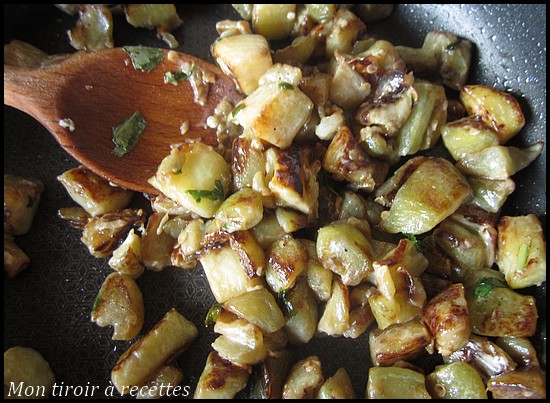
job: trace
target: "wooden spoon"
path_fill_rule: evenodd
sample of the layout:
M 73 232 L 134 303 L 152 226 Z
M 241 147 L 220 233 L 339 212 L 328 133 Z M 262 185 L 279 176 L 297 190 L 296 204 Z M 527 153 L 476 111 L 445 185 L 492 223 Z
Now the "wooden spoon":
M 77 53 L 59 64 L 34 70 L 4 65 L 4 103 L 25 112 L 33 117 L 46 127 L 66 151 L 81 163 L 99 175 L 126 189 L 155 194 L 160 193 L 147 182 L 154 175 L 160 162 L 170 153 L 170 145 L 183 142 L 186 138 L 202 138 L 205 143 L 212 145 L 217 144 L 215 129 L 207 128 L 206 121 L 220 101 L 227 95 L 234 104 L 242 98 L 231 79 L 224 75 L 219 68 L 202 60 L 186 54 L 177 53 L 176 61 L 163 49 L 164 57 L 161 63 L 148 73 L 135 69 L 128 54 L 121 47 L 97 52 Z M 194 94 L 189 81 L 182 81 L 175 85 L 164 83 L 165 72 L 177 71 L 182 62 L 187 62 L 216 74 L 215 83 L 210 85 L 206 106 L 201 106 L 194 101 Z M 148 124 L 136 146 L 121 158 L 113 154 L 112 128 L 137 111 L 141 113 Z M 71 119 L 74 124 L 74 132 L 59 125 L 62 119 Z M 181 124 L 186 121 L 190 124 L 186 135 L 181 134 Z

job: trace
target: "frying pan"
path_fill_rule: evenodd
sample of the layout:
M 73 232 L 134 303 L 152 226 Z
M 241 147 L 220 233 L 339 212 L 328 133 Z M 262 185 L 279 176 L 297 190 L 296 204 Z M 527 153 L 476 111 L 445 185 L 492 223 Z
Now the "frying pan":
M 101 392 L 109 385 L 110 372 L 115 362 L 132 342 L 111 341 L 112 329 L 99 327 L 90 321 L 91 305 L 104 279 L 111 271 L 106 260 L 91 257 L 80 239 L 81 231 L 73 229 L 56 216 L 57 209 L 75 205 L 55 177 L 78 163 L 69 157 L 41 125 L 23 113 L 4 106 L 4 172 L 37 177 L 43 181 L 46 187 L 31 231 L 16 240 L 32 259 L 32 265 L 13 280 L 4 280 L 4 350 L 15 345 L 29 346 L 39 351 L 51 365 L 58 385 L 98 385 Z M 546 5 L 429 5 L 397 5 L 392 15 L 384 21 L 367 24 L 368 32 L 397 44 L 420 47 L 426 33 L 435 29 L 446 30 L 469 40 L 475 45 L 472 70 L 468 83 L 481 83 L 511 92 L 518 98 L 526 115 L 527 123 L 521 133 L 510 141 L 509 145 L 522 146 L 546 139 Z M 199 328 L 199 339 L 178 358 L 185 375 L 183 385 L 189 385 L 192 395 L 215 336 L 211 330 L 204 327 L 204 319 L 214 300 L 202 270 L 190 271 L 168 268 L 159 273 L 147 272 L 137 280 L 144 296 L 145 322 L 142 334 L 147 331 L 173 306 Z M 76 18 L 66 15 L 51 5 L 4 5 L 4 43 L 14 38 L 26 41 L 50 53 L 73 52 L 65 32 L 74 26 Z M 316 337 L 307 345 L 294 350 L 294 361 L 312 354 L 320 356 L 325 376 L 331 376 L 340 367 L 344 367 L 350 375 L 357 397 L 363 397 L 370 365 L 367 332 L 357 339 Z M 240 18 L 230 5 L 179 5 L 178 11 L 185 24 L 175 32 L 182 51 L 213 62 L 208 49 L 216 37 L 215 21 Z M 546 147 L 542 155 L 528 167 L 514 176 L 517 188 L 505 205 L 503 214 L 517 215 L 534 213 L 541 219 L 545 231 L 546 205 Z M 152 31 L 132 28 L 121 16 L 114 16 L 114 38 L 116 46 L 133 45 L 165 46 Z M 545 369 L 546 355 L 546 291 L 544 286 L 521 291 L 536 295 L 540 319 L 539 330 L 533 339 Z M 246 397 L 248 392 L 244 391 L 239 396 Z

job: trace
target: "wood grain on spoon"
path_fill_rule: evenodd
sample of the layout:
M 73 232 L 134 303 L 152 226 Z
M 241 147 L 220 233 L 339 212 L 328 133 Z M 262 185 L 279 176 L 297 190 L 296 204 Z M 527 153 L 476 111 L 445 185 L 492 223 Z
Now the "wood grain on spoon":
M 196 104 L 190 82 L 184 81 L 176 85 L 163 83 L 165 72 L 177 70 L 181 64 L 169 60 L 165 49 L 163 61 L 149 73 L 135 70 L 127 53 L 120 48 L 97 52 L 77 53 L 58 65 L 31 70 L 4 65 L 4 103 L 27 113 L 36 119 L 51 132 L 62 147 L 78 161 L 106 179 L 124 188 L 154 194 L 160 193 L 146 181 L 155 173 L 160 162 L 170 151 L 170 145 L 182 142 L 187 138 L 202 138 L 206 144 L 216 145 L 216 130 L 206 127 L 206 121 L 220 101 L 227 95 L 234 104 L 243 97 L 235 88 L 234 83 L 215 66 L 193 56 L 178 53 L 178 59 L 211 71 L 216 75 L 216 82 L 210 85 L 206 106 Z M 143 115 L 148 124 L 135 148 L 121 158 L 113 154 L 112 128 L 137 111 Z M 75 128 L 72 132 L 58 123 L 63 119 L 72 119 Z M 180 128 L 185 120 L 190 124 L 186 134 L 182 136 Z

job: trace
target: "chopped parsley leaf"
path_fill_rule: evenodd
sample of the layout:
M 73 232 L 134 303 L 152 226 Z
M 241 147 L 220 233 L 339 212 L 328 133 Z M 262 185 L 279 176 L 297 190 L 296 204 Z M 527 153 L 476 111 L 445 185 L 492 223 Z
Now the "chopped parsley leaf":
M 112 128 L 113 137 L 113 141 L 115 145 L 113 152 L 118 158 L 123 156 L 133 149 L 139 140 L 143 132 L 147 126 L 147 122 L 139 112 L 136 112 L 127 118 L 118 125 Z
M 506 288 L 507 284 L 501 280 L 493 277 L 484 277 L 479 279 L 476 284 L 474 288 L 474 296 L 477 298 L 482 298 L 486 297 L 493 288 Z
M 224 189 L 222 184 L 220 180 L 215 180 L 215 186 L 213 190 L 187 190 L 186 193 L 190 194 L 194 198 L 197 203 L 200 203 L 203 198 L 214 201 L 219 200 L 224 200 Z
M 153 70 L 163 59 L 163 54 L 162 50 L 158 48 L 139 46 L 126 46 L 122 48 L 130 57 L 134 68 L 147 73 Z

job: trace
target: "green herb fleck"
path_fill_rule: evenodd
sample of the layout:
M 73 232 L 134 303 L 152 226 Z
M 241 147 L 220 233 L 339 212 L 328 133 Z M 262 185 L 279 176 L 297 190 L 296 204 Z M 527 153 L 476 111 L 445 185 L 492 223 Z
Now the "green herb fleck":
M 244 102 L 240 102 L 230 113 L 231 117 L 233 117 L 239 112 L 246 107 L 246 104 Z
M 215 180 L 215 186 L 213 190 L 187 190 L 186 193 L 190 194 L 194 198 L 197 203 L 201 203 L 202 197 L 213 201 L 220 200 L 224 200 L 224 189 L 222 184 L 220 180 Z
M 409 240 L 414 243 L 414 244 L 416 248 L 419 252 L 423 253 L 425 252 L 425 248 L 421 241 L 420 241 L 416 238 L 414 234 L 410 233 L 403 233 L 404 236 Z
M 484 277 L 479 279 L 476 284 L 474 288 L 474 296 L 477 298 L 482 298 L 486 297 L 493 288 L 506 288 L 507 284 L 503 281 L 499 279 L 492 277 Z
M 118 158 L 123 156 L 134 148 L 143 132 L 147 126 L 147 123 L 144 118 L 139 112 L 136 112 L 127 118 L 121 123 L 119 125 L 112 128 L 113 137 L 113 141 L 115 145 L 113 152 Z
M 280 89 L 287 90 L 294 90 L 294 86 L 291 84 L 287 82 L 280 82 L 278 85 Z
M 530 245 L 528 244 L 521 244 L 518 251 L 517 263 L 517 267 L 518 271 L 523 271 L 523 270 L 526 266 L 528 261 L 530 249 Z
M 139 70 L 147 73 L 153 70 L 163 59 L 163 53 L 161 49 L 157 48 L 148 47 L 140 46 L 126 46 L 122 48 L 130 57 L 133 65 L 136 70 Z
M 283 290 L 278 292 L 278 304 L 281 309 L 281 310 L 285 316 L 289 319 L 294 317 L 298 313 L 296 309 L 294 307 L 291 301 L 289 301 L 286 297 L 286 290 Z
M 223 304 L 219 303 L 216 303 L 211 307 L 206 316 L 205 321 L 205 327 L 207 327 L 211 324 L 215 323 L 221 313 L 223 308 Z
M 98 294 L 95 298 L 92 307 L 92 312 L 93 312 L 98 308 L 101 303 L 102 299 L 101 298 L 101 294 Z
M 179 83 L 177 82 L 188 80 L 191 75 L 193 71 L 194 65 L 191 69 L 191 71 L 187 73 L 183 71 L 179 70 L 174 72 L 175 71 L 170 71 L 165 74 L 164 79 L 164 83 L 168 84 L 168 83 L 176 85 Z

